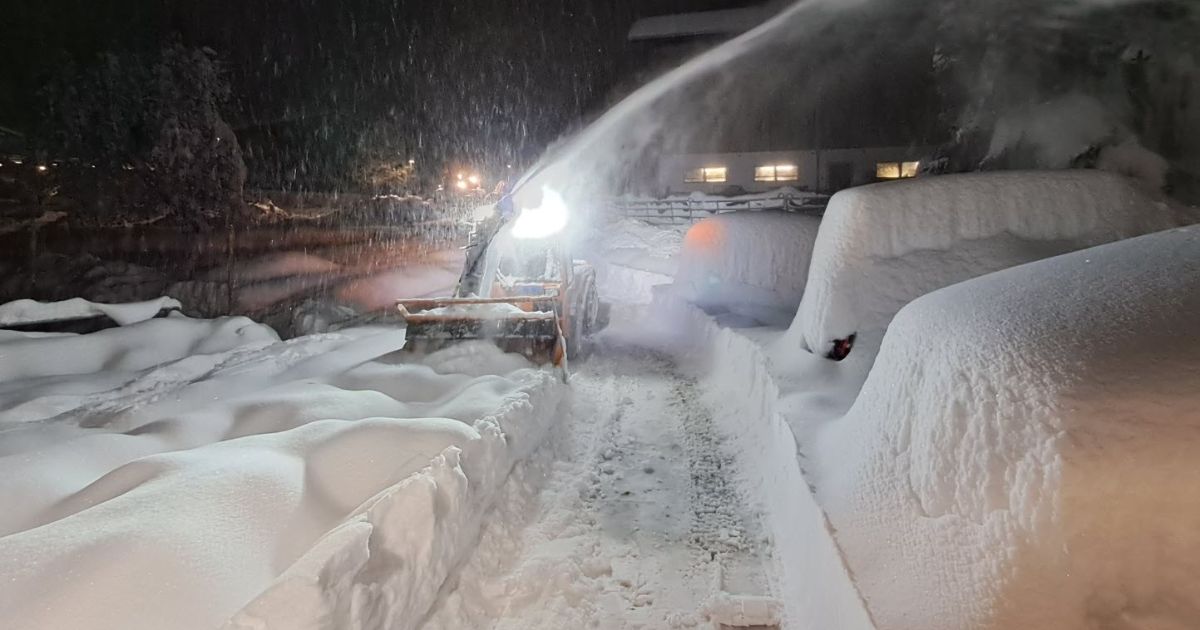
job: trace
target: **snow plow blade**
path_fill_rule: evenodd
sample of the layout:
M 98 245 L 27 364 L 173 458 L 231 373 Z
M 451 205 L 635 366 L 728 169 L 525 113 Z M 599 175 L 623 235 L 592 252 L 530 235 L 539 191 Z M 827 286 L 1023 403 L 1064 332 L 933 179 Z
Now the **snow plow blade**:
M 493 342 L 504 351 L 518 353 L 539 365 L 550 363 L 557 367 L 563 367 L 565 355 L 565 343 L 554 307 L 559 302 L 556 296 L 531 297 L 410 299 L 397 301 L 397 307 L 407 326 L 405 350 L 413 352 L 432 352 L 462 340 L 485 339 Z M 520 309 L 509 312 L 498 312 L 488 306 L 510 305 Z M 446 308 L 449 312 L 428 312 Z

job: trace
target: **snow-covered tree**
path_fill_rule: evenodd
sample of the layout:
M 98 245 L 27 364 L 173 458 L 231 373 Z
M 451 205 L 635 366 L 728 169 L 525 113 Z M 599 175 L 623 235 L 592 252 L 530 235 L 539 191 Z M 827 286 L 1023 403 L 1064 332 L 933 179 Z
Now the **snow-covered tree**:
M 219 112 L 229 96 L 229 87 L 215 53 L 208 49 L 190 49 L 177 42 L 152 58 L 134 53 L 108 53 L 86 68 L 67 63 L 44 90 L 45 112 L 40 142 L 47 156 L 93 166 L 76 180 L 71 194 L 90 208 L 108 212 L 102 221 L 159 216 L 198 228 L 207 228 L 236 220 L 244 208 L 241 198 L 246 172 L 237 138 Z
M 1195 156 L 1200 149 L 1200 78 L 1194 61 L 1200 53 L 1200 6 L 1186 0 L 1149 0 L 1142 2 L 1049 2 L 1042 0 L 1017 0 L 1001 3 L 978 0 L 949 0 L 936 8 L 939 84 L 945 92 L 946 122 L 958 128 L 958 146 L 970 148 L 962 166 L 983 159 L 986 165 L 1006 167 L 1058 167 L 1112 163 L 1113 156 L 1139 159 L 1126 167 L 1143 172 L 1155 162 L 1170 163 L 1174 171 L 1200 173 Z

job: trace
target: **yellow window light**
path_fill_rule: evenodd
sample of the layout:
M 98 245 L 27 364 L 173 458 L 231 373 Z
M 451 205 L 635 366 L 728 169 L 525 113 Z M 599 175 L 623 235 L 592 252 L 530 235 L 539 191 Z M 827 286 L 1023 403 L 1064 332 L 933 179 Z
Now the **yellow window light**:
M 876 164 L 876 178 L 881 179 L 899 179 L 901 176 L 901 165 L 897 162 L 881 162 Z
M 760 182 L 769 182 L 794 181 L 798 179 L 798 167 L 794 164 L 776 164 L 759 166 L 755 168 L 755 181 Z
M 685 183 L 722 183 L 727 181 L 727 167 L 723 166 L 716 166 L 714 167 L 702 167 L 685 171 L 684 179 Z

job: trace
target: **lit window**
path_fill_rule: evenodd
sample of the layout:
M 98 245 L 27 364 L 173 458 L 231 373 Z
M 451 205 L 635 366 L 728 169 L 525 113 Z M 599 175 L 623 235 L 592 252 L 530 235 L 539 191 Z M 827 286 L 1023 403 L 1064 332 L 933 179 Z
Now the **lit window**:
M 778 165 L 768 165 L 755 167 L 755 181 L 760 182 L 769 182 L 794 181 L 798 179 L 798 167 L 793 164 L 782 164 Z
M 918 176 L 920 161 L 907 161 L 905 162 L 881 162 L 876 164 L 876 179 L 889 179 L 912 178 Z
M 685 174 L 685 182 L 690 183 L 722 183 L 727 181 L 727 168 L 723 166 L 719 167 L 707 167 L 689 170 Z

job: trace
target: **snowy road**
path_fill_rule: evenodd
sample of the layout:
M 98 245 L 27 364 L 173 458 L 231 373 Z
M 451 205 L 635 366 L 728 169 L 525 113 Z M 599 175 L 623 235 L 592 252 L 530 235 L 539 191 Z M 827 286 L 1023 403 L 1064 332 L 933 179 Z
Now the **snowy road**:
M 761 595 L 767 593 L 765 550 L 756 520 L 745 508 L 735 486 L 736 471 L 713 428 L 710 412 L 700 404 L 695 382 L 679 373 L 669 360 L 646 350 L 609 342 L 576 371 L 572 382 L 575 398 L 573 410 L 553 444 L 516 472 L 484 534 L 477 554 L 462 571 L 457 587 L 446 595 L 425 628 L 666 628 L 711 627 L 702 610 L 719 588 L 732 593 Z

